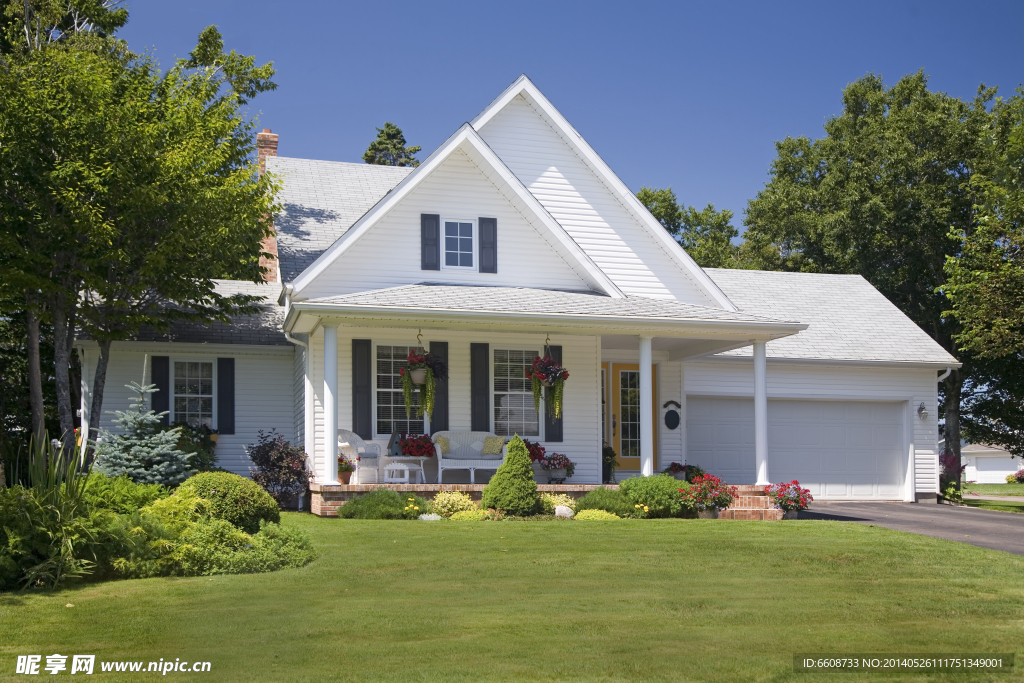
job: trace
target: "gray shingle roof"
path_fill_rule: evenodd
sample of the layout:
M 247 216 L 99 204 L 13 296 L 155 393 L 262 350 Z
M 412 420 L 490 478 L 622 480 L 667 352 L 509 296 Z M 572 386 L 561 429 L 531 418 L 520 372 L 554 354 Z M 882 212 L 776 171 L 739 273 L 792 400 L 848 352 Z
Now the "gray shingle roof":
M 274 223 L 277 234 L 279 262 L 283 281 L 289 283 L 349 229 L 361 217 L 414 169 L 410 168 L 277 157 L 268 157 L 267 170 L 277 175 L 283 183 L 279 199 L 284 207 Z
M 167 334 L 144 328 L 135 339 L 139 341 L 168 341 L 186 343 L 206 343 L 264 345 L 290 345 L 283 334 L 284 309 L 276 303 L 281 288 L 278 283 L 258 284 L 241 281 L 216 280 L 216 291 L 222 295 L 246 294 L 265 297 L 260 314 L 234 317 L 230 324 L 217 322 L 207 325 L 185 322 L 175 322 Z
M 719 269 L 705 270 L 741 311 L 752 311 L 781 318 L 798 320 L 810 324 L 807 329 L 795 335 L 771 341 L 767 345 L 768 357 L 843 360 L 956 363 L 955 359 L 866 280 L 862 276 Z M 751 355 L 751 347 L 723 353 L 727 355 Z
M 635 296 L 618 299 L 592 292 L 554 290 L 512 287 L 467 286 L 436 283 L 417 284 L 330 297 L 312 299 L 308 303 L 344 304 L 351 306 L 384 307 L 504 313 L 530 313 L 689 320 L 762 323 L 783 323 L 787 320 L 748 313 L 737 312 L 674 301 Z

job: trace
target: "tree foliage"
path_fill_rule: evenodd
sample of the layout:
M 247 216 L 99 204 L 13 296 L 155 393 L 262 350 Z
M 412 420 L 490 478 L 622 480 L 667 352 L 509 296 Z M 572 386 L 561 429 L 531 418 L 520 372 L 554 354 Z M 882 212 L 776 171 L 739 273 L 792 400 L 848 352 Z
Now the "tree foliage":
M 701 210 L 693 206 L 680 205 L 672 188 L 657 189 L 644 186 L 637 193 L 638 198 L 701 267 L 733 267 L 737 248 L 732 241 L 740 233 L 731 223 L 733 212 L 727 209 L 719 211 L 711 203 Z
M 421 163 L 415 159 L 415 154 L 422 150 L 420 146 L 406 147 L 406 142 L 402 129 L 390 122 L 385 122 L 384 128 L 376 128 L 378 135 L 371 143 L 362 157 L 367 164 L 416 167 Z
M 988 168 L 991 150 L 986 142 L 992 122 L 991 104 L 995 91 L 982 85 L 971 103 L 928 89 L 926 76 L 919 71 L 886 88 L 879 76 L 870 74 L 850 84 L 843 92 L 843 113 L 826 121 L 824 139 L 788 138 L 776 144 L 777 157 L 771 165 L 769 183 L 749 204 L 745 216 L 746 232 L 741 257 L 749 266 L 773 270 L 861 274 L 946 349 L 967 363 L 962 371 L 954 371 L 944 384 L 946 429 L 952 447 L 959 448 L 959 408 L 962 381 L 971 371 L 969 358 L 956 345 L 957 321 L 943 312 L 949 307 L 944 294 L 946 257 L 958 253 L 962 244 L 956 233 L 969 233 L 976 223 L 972 177 Z

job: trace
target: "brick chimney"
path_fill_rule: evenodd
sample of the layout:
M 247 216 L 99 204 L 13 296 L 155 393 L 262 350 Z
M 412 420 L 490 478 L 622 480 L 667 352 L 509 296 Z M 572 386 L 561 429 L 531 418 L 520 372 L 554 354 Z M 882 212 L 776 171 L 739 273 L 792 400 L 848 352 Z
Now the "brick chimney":
M 266 172 L 266 158 L 270 156 L 277 156 L 278 135 L 272 133 L 270 129 L 263 129 L 256 137 L 260 177 Z M 276 236 L 271 234 L 262 241 L 262 251 L 274 255 L 275 261 L 264 257 L 260 258 L 260 265 L 268 269 L 265 277 L 266 282 L 276 282 L 278 278 L 278 265 L 276 259 L 278 252 Z

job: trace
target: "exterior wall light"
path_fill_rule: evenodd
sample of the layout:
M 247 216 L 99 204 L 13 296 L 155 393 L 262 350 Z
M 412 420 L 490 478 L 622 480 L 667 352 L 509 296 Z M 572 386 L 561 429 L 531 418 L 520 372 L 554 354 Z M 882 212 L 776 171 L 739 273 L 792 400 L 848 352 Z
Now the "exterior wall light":
M 917 414 L 918 414 L 921 420 L 926 420 L 928 417 L 928 412 L 926 407 L 923 401 L 919 406 L 917 410 Z

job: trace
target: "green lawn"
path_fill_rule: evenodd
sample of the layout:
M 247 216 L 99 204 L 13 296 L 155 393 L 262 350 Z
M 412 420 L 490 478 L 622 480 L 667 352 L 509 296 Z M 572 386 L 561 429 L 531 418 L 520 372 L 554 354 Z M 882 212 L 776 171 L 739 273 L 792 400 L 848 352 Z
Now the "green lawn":
M 978 499 L 970 498 L 965 496 L 963 500 L 964 504 L 973 507 L 984 509 L 996 510 L 1009 512 L 1024 513 L 1024 502 L 1018 501 L 1001 501 L 989 499 Z
M 126 581 L 87 585 L 55 594 L 0 595 L 0 677 L 13 676 L 16 654 L 96 654 L 98 659 L 176 659 L 212 661 L 212 674 L 170 674 L 167 680 L 232 681 L 768 681 L 887 680 L 1024 681 L 1024 673 L 1002 676 L 793 674 L 793 652 L 892 652 L 913 653 L 1024 652 L 1024 557 L 864 525 L 814 521 L 774 523 L 689 520 L 522 523 L 441 523 L 329 520 L 288 513 L 283 522 L 309 531 L 322 554 L 306 568 L 261 575 Z M 97 680 L 109 681 L 134 679 L 106 673 Z
M 963 488 L 965 495 L 969 492 L 975 492 L 982 495 L 1024 496 L 1024 484 L 978 484 L 973 483 L 969 484 L 965 484 Z

